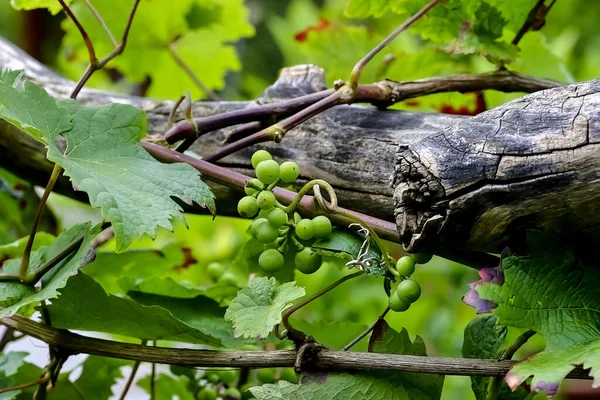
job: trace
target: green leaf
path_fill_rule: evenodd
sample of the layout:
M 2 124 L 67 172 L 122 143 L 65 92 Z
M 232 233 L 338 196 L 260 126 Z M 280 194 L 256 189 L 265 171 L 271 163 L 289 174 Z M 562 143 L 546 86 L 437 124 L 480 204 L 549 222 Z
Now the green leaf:
M 532 390 L 544 390 L 550 395 L 554 394 L 563 378 L 577 365 L 583 364 L 585 369 L 591 368 L 590 374 L 594 379 L 596 386 L 600 383 L 600 287 L 596 284 L 600 279 L 600 271 L 597 267 L 587 264 L 576 258 L 571 250 L 565 247 L 565 242 L 552 235 L 538 232 L 529 232 L 527 238 L 530 245 L 530 255 L 525 257 L 511 256 L 503 261 L 504 285 L 485 284 L 476 287 L 481 298 L 492 301 L 499 306 L 492 311 L 498 316 L 501 324 L 534 330 L 545 338 L 547 345 L 544 351 L 520 363 L 511 370 L 506 379 L 508 384 L 514 389 L 533 374 Z
M 225 314 L 225 320 L 233 323 L 235 337 L 258 338 L 265 339 L 275 326 L 281 322 L 281 315 L 284 310 L 291 306 L 291 301 L 305 295 L 304 288 L 295 286 L 295 282 L 290 282 L 277 286 L 275 278 L 257 277 L 251 281 L 248 287 L 239 291 L 237 296 L 232 301 Z
M 99 231 L 100 226 L 91 227 L 91 222 L 78 224 L 61 233 L 51 245 L 42 247 L 38 250 L 31 253 L 28 272 L 32 273 L 56 256 L 75 240 L 83 237 L 83 241 L 78 250 L 71 256 L 58 263 L 53 269 L 44 276 L 43 285 L 40 290 L 35 290 L 28 286 L 18 282 L 0 282 L 0 299 L 3 303 L 5 308 L 0 310 L 0 318 L 14 314 L 22 307 L 36 304 L 42 301 L 55 298 L 59 295 L 58 290 L 64 287 L 71 276 L 75 274 L 80 267 L 88 263 L 90 258 L 93 254 L 91 248 L 91 242 Z M 3 265 L 3 272 L 18 274 L 22 258 L 7 260 Z
M 9 352 L 0 354 L 0 388 L 6 388 L 24 384 L 39 379 L 40 369 L 34 365 L 23 361 L 28 354 L 24 352 Z M 37 387 L 27 389 L 18 390 L 0 394 L 0 400 L 6 400 L 31 398 Z
M 18 257 L 23 254 L 27 242 L 30 237 L 26 236 L 15 241 L 14 242 L 3 245 L 0 246 L 0 260 L 9 258 L 7 259 Z M 37 232 L 33 243 L 32 250 L 36 250 L 42 247 L 49 246 L 56 238 L 51 234 L 44 232 Z
M 47 8 L 52 14 L 56 14 L 62 10 L 62 6 L 58 1 L 54 0 L 11 0 L 11 6 L 17 10 L 31 10 L 41 8 Z M 65 0 L 65 2 L 68 6 L 71 2 L 71 0 Z
M 24 71 L 20 70 L 14 70 L 4 69 L 0 68 L 0 82 L 10 86 L 15 87 L 19 84 L 24 73 Z
M 82 399 L 107 400 L 113 395 L 111 388 L 119 378 L 123 377 L 120 368 L 131 363 L 131 361 L 95 356 L 88 356 L 82 364 L 82 371 L 80 377 L 74 381 L 69 380 L 70 372 L 60 374 L 54 389 L 48 393 L 49 400 L 78 400 Z
M 132 82 L 141 82 L 150 77 L 150 83 L 147 95 L 153 97 L 176 98 L 189 89 L 194 97 L 206 97 L 204 93 L 175 61 L 169 50 L 171 44 L 175 52 L 196 75 L 205 86 L 216 91 L 224 87 L 226 73 L 241 69 L 233 42 L 254 35 L 254 28 L 249 22 L 249 11 L 242 0 L 179 0 L 175 2 L 167 0 L 142 1 L 136 13 L 124 53 L 110 62 L 109 66 L 116 69 Z M 72 78 L 81 74 L 87 63 L 88 57 L 86 48 L 76 27 L 71 20 L 65 20 L 62 25 L 66 34 L 63 40 L 60 62 L 66 72 L 71 72 Z M 83 2 L 76 2 L 71 8 L 90 36 L 99 57 L 106 56 L 114 47 L 106 34 Z M 121 38 L 133 1 L 101 1 L 93 4 L 116 38 Z M 79 68 L 72 68 L 74 61 Z
M 171 297 L 139 292 L 129 292 L 128 294 L 132 299 L 145 306 L 158 306 L 169 311 L 175 317 L 189 326 L 203 331 L 208 333 L 212 336 L 221 340 L 224 347 L 237 348 L 243 345 L 243 341 L 234 339 L 232 325 L 223 319 L 226 309 L 210 298 L 203 296 L 198 296 L 188 299 Z
M 0 117 L 22 129 L 47 145 L 48 159 L 62 166 L 77 188 L 88 193 L 92 207 L 101 207 L 103 216 L 112 223 L 117 242 L 117 250 L 121 251 L 145 234 L 155 237 L 158 226 L 173 230 L 172 218 L 183 219 L 182 209 L 171 197 L 177 197 L 189 204 L 195 202 L 210 209 L 214 213 L 214 197 L 207 185 L 200 180 L 198 172 L 187 164 L 163 164 L 157 161 L 140 146 L 139 142 L 146 134 L 147 122 L 144 112 L 129 105 L 113 104 L 99 108 L 85 108 L 71 100 L 57 102 L 42 89 L 31 82 L 26 82 L 24 91 L 0 84 Z
M 181 400 L 195 400 L 193 393 L 188 389 L 187 385 L 189 381 L 187 377 L 179 377 L 175 378 L 164 374 L 159 374 L 156 378 L 154 386 L 155 388 L 155 399 L 171 399 L 175 397 Z M 150 384 L 151 376 L 149 375 L 138 381 L 137 385 L 142 388 L 148 393 L 150 393 Z
M 352 322 L 347 320 L 329 321 L 317 320 L 312 322 L 308 322 L 303 319 L 294 320 L 294 327 L 314 337 L 316 341 L 329 348 L 338 349 L 343 347 L 356 337 L 367 328 L 367 324 L 360 322 Z M 368 340 L 364 339 L 352 348 L 352 351 L 366 351 Z
M 469 322 L 464 332 L 464 340 L 462 350 L 463 357 L 468 358 L 491 359 L 498 359 L 502 352 L 500 349 L 505 340 L 507 332 L 507 326 L 497 325 L 498 317 L 493 316 L 479 317 Z M 498 396 L 498 400 L 520 400 L 533 398 L 533 394 L 522 387 L 513 392 L 503 381 Z M 486 398 L 488 385 L 491 378 L 487 377 L 481 377 L 471 376 L 472 389 L 477 400 L 485 400 Z
M 352 18 L 365 18 L 371 16 L 373 16 L 377 18 L 383 16 L 389 9 L 390 4 L 391 0 L 350 0 L 345 10 L 345 15 Z
M 166 309 L 156 306 L 145 306 L 132 300 L 122 298 L 107 294 L 100 285 L 87 275 L 81 273 L 71 279 L 68 284 L 61 292 L 61 296 L 48 307 L 53 326 L 59 328 L 110 333 L 148 340 L 169 340 L 212 345 L 217 346 L 221 344 L 221 340 L 211 334 L 214 333 L 209 329 L 191 327 L 175 317 Z
M 345 400 L 380 399 L 393 400 L 399 400 L 418 399 L 423 400 L 440 399 L 444 376 L 401 372 L 395 373 L 338 373 L 330 372 L 328 373 L 309 373 L 303 375 L 299 384 L 292 384 L 286 381 L 280 381 L 276 384 L 270 384 L 249 388 L 253 395 L 259 400 L 293 400 L 316 399 Z M 399 333 L 390 328 L 385 322 L 381 321 L 374 332 L 370 344 L 370 351 L 398 354 L 425 355 L 425 345 L 418 336 L 412 344 L 405 329 Z
M 317 240 L 311 247 L 317 250 L 324 256 L 338 256 L 346 258 L 348 261 L 356 258 L 364 241 L 363 238 L 354 233 L 336 228 L 328 238 L 321 240 Z M 368 256 L 373 259 L 371 268 L 368 268 L 367 272 L 376 276 L 386 276 L 387 268 L 378 264 L 381 260 L 381 253 L 375 243 L 372 240 Z

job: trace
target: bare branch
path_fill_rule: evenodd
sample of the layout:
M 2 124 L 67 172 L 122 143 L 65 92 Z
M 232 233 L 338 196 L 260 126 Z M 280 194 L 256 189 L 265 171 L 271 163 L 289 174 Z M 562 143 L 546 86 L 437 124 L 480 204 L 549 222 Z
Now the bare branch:
M 192 367 L 225 367 L 242 368 L 293 367 L 297 357 L 296 351 L 226 351 L 155 347 L 129 343 L 123 343 L 81 336 L 67 331 L 48 327 L 20 316 L 16 315 L 1 319 L 0 323 L 37 339 L 75 354 L 82 353 L 108 357 L 146 362 L 187 366 Z M 481 359 L 468 359 L 416 356 L 376 353 L 362 353 L 322 349 L 316 354 L 315 365 L 325 369 L 342 369 L 372 371 L 378 370 L 477 376 L 503 376 L 515 365 L 515 361 L 501 361 Z M 574 379 L 590 379 L 588 373 L 580 368 L 576 368 L 566 377 Z

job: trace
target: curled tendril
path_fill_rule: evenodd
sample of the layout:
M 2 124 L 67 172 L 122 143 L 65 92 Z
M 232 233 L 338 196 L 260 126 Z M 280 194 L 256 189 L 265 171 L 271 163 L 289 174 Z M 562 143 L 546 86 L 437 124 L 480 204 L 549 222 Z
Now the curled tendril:
M 369 230 L 359 223 L 351 223 L 348 228 L 357 228 L 357 233 L 364 239 L 362 244 L 357 255 L 356 259 L 352 260 L 345 264 L 347 268 L 358 268 L 361 272 L 371 267 L 374 262 L 378 262 L 379 266 L 384 266 L 387 264 L 383 258 L 378 261 L 377 257 L 370 257 L 368 256 L 370 249 L 371 241 L 370 234 Z

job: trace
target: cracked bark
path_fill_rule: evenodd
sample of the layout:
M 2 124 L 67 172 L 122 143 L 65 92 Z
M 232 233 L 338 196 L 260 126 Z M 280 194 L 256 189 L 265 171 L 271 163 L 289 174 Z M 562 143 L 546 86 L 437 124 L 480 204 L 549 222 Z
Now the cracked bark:
M 543 229 L 565 234 L 593 233 L 600 223 L 600 79 L 574 85 L 551 89 L 525 96 L 471 118 L 463 119 L 416 143 L 399 147 L 393 181 L 396 220 L 403 243 L 409 249 L 415 251 L 431 248 L 466 248 L 470 250 L 500 252 L 504 246 L 523 248 L 525 230 L 529 228 Z
M 498 252 L 513 239 L 521 244 L 525 227 L 544 227 L 560 232 L 581 232 L 600 225 L 600 196 L 598 148 L 600 117 L 595 109 L 600 101 L 600 82 L 595 81 L 529 95 L 475 117 L 382 110 L 372 106 L 355 105 L 335 107 L 292 130 L 281 144 L 262 143 L 278 160 L 293 159 L 301 166 L 304 180 L 319 178 L 327 180 L 335 187 L 341 206 L 397 223 L 401 241 L 409 250 L 438 249 L 461 249 Z M 38 184 L 45 185 L 52 167 L 41 144 L 0 120 L 0 165 Z M 206 116 L 318 91 L 325 87 L 322 70 L 304 66 L 286 70 L 277 82 L 266 90 L 262 98 L 252 102 L 196 102 L 193 107 L 194 117 Z M 67 97 L 74 84 L 46 68 L 4 39 L 0 38 L 0 68 L 25 69 L 25 76 L 43 87 L 54 97 Z M 87 89 L 83 89 L 78 100 L 86 105 L 97 106 L 116 102 L 130 104 L 147 111 L 150 135 L 159 141 L 167 128 L 167 119 L 173 103 Z M 451 90 L 458 83 L 467 88 L 479 83 L 459 77 L 454 82 L 431 80 L 425 88 L 420 82 L 402 83 L 398 90 L 402 96 L 415 97 L 420 91 Z M 209 182 L 217 197 L 220 215 L 234 215 L 239 192 Z M 209 155 L 220 146 L 228 131 L 222 130 L 202 136 L 190 149 L 198 155 Z M 250 157 L 256 146 L 231 155 L 218 163 L 251 176 Z M 554 86 L 557 82 L 522 80 L 507 78 L 508 83 L 497 84 L 497 89 L 510 91 L 517 87 L 532 91 Z M 85 194 L 74 192 L 69 182 L 65 178 L 56 186 L 59 192 L 86 200 Z

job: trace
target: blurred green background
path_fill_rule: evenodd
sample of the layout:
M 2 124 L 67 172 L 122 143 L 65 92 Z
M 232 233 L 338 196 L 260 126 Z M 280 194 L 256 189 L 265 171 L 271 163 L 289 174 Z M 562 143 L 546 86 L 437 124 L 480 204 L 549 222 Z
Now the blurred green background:
M 354 63 L 399 23 L 399 16 L 391 13 L 380 18 L 356 20 L 343 16 L 347 0 L 249 0 L 225 2 L 245 4 L 248 14 L 223 16 L 217 12 L 218 1 L 201 2 L 206 8 L 192 10 L 185 15 L 186 24 L 198 28 L 208 27 L 219 18 L 229 21 L 225 31 L 200 30 L 191 43 L 177 42 L 182 57 L 189 52 L 192 66 L 200 79 L 224 100 L 246 100 L 256 98 L 273 81 L 282 67 L 302 63 L 314 63 L 326 69 L 328 83 L 348 77 Z M 121 273 L 118 280 L 107 271 L 94 270 L 93 264 L 86 270 L 111 293 L 123 296 L 130 287 L 151 287 L 154 280 L 171 280 L 191 290 L 215 285 L 207 273 L 208 266 L 217 263 L 230 274 L 234 286 L 245 286 L 249 272 L 234 261 L 248 236 L 245 232 L 250 222 L 240 219 L 187 215 L 188 227 L 178 226 L 174 233 L 161 231 L 155 242 L 145 238 L 128 252 L 148 252 L 148 265 L 128 260 L 127 254 L 111 255 L 113 244 L 109 242 L 98 257 L 113 258 Z M 600 32 L 597 27 L 600 10 L 600 1 L 566 0 L 557 2 L 541 32 L 529 32 L 522 41 L 518 59 L 508 65 L 509 69 L 541 77 L 570 82 L 596 78 L 600 73 Z M 421 299 L 405 313 L 389 313 L 386 319 L 395 330 L 406 328 L 412 337 L 419 335 L 424 339 L 429 355 L 460 357 L 464 326 L 476 316 L 474 310 L 462 303 L 461 298 L 478 275 L 473 269 L 436 257 L 426 265 L 418 267 L 414 277 L 424 289 Z M 293 322 L 325 345 L 340 348 L 374 321 L 387 305 L 381 279 L 364 277 L 347 283 L 295 314 Z M 74 80 L 82 74 L 87 60 L 79 39 L 62 14 L 52 15 L 45 10 L 15 11 L 8 1 L 0 2 L 0 33 L 52 69 Z M 363 75 L 363 82 L 385 79 L 405 80 L 460 73 L 494 71 L 495 65 L 479 55 L 459 55 L 431 47 L 416 34 L 404 34 L 370 65 Z M 151 59 L 150 53 L 145 68 L 132 68 L 127 58 L 96 74 L 88 86 L 114 91 L 174 100 L 187 88 L 198 100 L 207 97 L 167 58 Z M 0 169 L 0 245 L 26 235 L 38 199 L 29 184 Z M 55 233 L 80 221 L 100 219 L 99 214 L 85 205 L 54 194 L 49 202 L 51 213 L 43 220 L 43 230 Z M 473 94 L 441 94 L 395 105 L 396 108 L 435 112 L 448 105 L 453 109 L 477 107 Z M 296 274 L 296 280 L 311 293 L 325 286 L 345 273 L 343 265 L 330 263 L 313 275 Z M 443 399 L 473 399 L 468 377 L 446 377 Z M 492 107 L 519 95 L 485 92 L 486 107 Z M 516 356 L 522 357 L 544 348 L 543 340 L 535 336 Z M 389 244 L 389 250 L 396 258 L 404 254 L 397 245 Z M 164 256 L 161 263 L 152 258 L 153 250 L 160 250 Z M 510 329 L 507 341 L 511 341 L 522 332 Z M 355 349 L 365 351 L 367 341 L 363 340 Z M 113 22 L 118 25 L 122 16 L 116 10 Z M 562 386 L 564 392 L 571 392 L 568 383 Z M 175 41 L 177 32 L 167 32 Z M 568 398 L 575 398 L 574 388 Z

